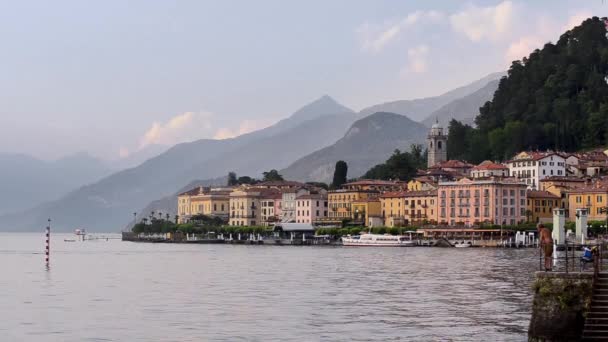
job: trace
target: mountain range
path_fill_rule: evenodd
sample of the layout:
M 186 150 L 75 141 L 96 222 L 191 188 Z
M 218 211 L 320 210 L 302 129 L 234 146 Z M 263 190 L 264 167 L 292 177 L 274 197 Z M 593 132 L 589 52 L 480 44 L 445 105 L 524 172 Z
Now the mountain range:
M 96 181 L 112 172 L 110 168 L 101 161 L 85 153 L 78 153 L 67 157 L 52 161 L 47 161 L 20 154 L 0 154 L 0 215 L 23 210 L 48 201 L 57 199 L 74 188 Z
M 275 125 L 259 131 L 230 139 L 219 140 L 205 139 L 177 145 L 136 167 L 115 173 L 95 183 L 78 188 L 58 200 L 49 202 L 24 212 L 4 216 L 0 218 L 7 226 L 22 230 L 34 229 L 48 217 L 53 217 L 55 229 L 67 231 L 81 226 L 94 231 L 115 231 L 129 221 L 134 212 L 146 206 L 150 201 L 172 194 L 189 182 L 196 179 L 210 179 L 226 175 L 229 170 L 244 175 L 258 176 L 262 171 L 274 168 L 284 168 L 302 156 L 333 143 L 343 135 L 353 121 L 354 112 L 326 96 L 302 108 L 289 117 L 294 120 L 281 121 Z
M 287 179 L 306 181 L 330 181 L 336 160 L 346 160 L 349 164 L 349 177 L 360 176 L 374 165 L 384 161 L 396 148 L 408 150 L 411 143 L 423 143 L 431 120 L 437 116 L 444 123 L 452 117 L 463 119 L 474 117 L 477 109 L 491 97 L 494 84 L 505 73 L 496 73 L 439 96 L 416 100 L 397 101 L 370 107 L 356 113 L 326 95 L 301 108 L 286 118 L 267 128 L 233 138 L 221 140 L 205 139 L 176 145 L 136 166 L 112 174 L 93 183 L 85 181 L 60 198 L 23 210 L 0 216 L 3 226 L 13 230 L 37 230 L 48 217 L 53 217 L 54 229 L 68 231 L 80 226 L 92 231 L 117 231 L 133 220 L 133 211 L 145 216 L 151 210 L 175 213 L 175 194 L 189 186 L 221 184 L 229 171 L 235 171 L 239 175 L 258 177 L 265 170 L 279 169 Z M 425 119 L 422 124 L 410 118 Z
M 280 172 L 287 179 L 293 179 L 307 181 L 313 181 L 331 182 L 336 161 L 343 160 L 348 164 L 348 178 L 360 177 L 372 166 L 385 161 L 396 148 L 405 151 L 409 151 L 411 144 L 423 144 L 427 133 L 427 127 L 420 123 L 414 121 L 405 116 L 393 113 L 378 112 L 357 121 L 350 128 L 343 137 L 334 144 L 312 153 L 300 159 Z

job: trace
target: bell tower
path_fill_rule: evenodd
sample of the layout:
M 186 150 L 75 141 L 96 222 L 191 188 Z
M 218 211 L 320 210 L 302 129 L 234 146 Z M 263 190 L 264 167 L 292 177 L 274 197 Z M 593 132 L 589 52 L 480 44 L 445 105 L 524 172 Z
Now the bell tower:
M 436 123 L 432 125 L 432 126 L 427 138 L 427 149 L 428 153 L 427 158 L 427 166 L 429 167 L 433 166 L 438 163 L 443 162 L 447 160 L 447 136 L 444 132 L 437 119 L 436 118 Z

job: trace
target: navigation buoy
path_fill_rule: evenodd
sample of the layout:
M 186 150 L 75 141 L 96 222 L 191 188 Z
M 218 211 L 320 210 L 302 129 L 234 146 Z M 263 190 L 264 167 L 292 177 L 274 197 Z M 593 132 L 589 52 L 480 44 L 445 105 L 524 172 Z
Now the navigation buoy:
M 49 218 L 48 220 L 48 224 L 46 228 L 46 234 L 45 253 L 45 262 L 48 268 L 49 264 L 50 254 L 50 225 L 51 219 Z

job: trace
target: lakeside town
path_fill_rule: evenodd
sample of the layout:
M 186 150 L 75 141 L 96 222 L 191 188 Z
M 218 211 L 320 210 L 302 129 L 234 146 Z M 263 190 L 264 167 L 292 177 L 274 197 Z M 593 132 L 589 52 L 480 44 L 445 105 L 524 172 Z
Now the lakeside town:
M 299 230 L 316 231 L 317 235 L 326 233 L 331 229 L 341 228 L 336 234 L 351 234 L 365 230 L 382 233 L 402 234 L 406 231 L 417 231 L 426 237 L 444 236 L 449 233 L 458 232 L 460 237 L 473 236 L 474 229 L 484 228 L 492 240 L 495 232 L 508 230 L 533 230 L 539 222 L 550 227 L 553 221 L 553 209 L 563 209 L 567 227 L 573 228 L 577 209 L 587 209 L 589 232 L 600 233 L 606 230 L 608 191 L 608 154 L 601 149 L 578 153 L 566 153 L 550 151 L 522 151 L 503 163 L 488 160 L 476 165 L 460 160 L 448 160 L 447 155 L 448 137 L 443 127 L 436 123 L 431 127 L 427 140 L 427 169 L 421 170 L 409 181 L 393 180 L 359 179 L 346 182 L 333 189 L 318 183 L 305 183 L 283 180 L 274 169 L 272 177 L 280 179 L 221 187 L 198 187 L 177 195 L 178 213 L 175 217 L 175 228 L 186 227 L 186 232 L 192 231 L 193 224 L 236 227 L 258 227 L 257 233 L 273 228 L 299 224 Z M 153 215 L 134 226 L 134 233 L 159 232 L 145 227 L 158 221 L 161 231 L 170 216 L 157 218 Z

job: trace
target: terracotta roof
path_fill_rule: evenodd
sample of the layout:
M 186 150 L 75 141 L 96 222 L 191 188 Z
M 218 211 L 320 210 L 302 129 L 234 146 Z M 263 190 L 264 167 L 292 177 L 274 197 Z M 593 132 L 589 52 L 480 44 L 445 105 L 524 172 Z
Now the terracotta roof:
M 555 155 L 559 156 L 563 158 L 568 158 L 566 157 L 568 156 L 563 153 L 551 151 L 525 151 L 519 153 L 510 160 L 506 162 L 527 161 L 532 161 L 532 160 L 536 161 L 550 156 Z M 528 156 L 529 157 L 521 158 L 516 159 L 520 154 L 525 152 Z
M 192 196 L 199 195 L 202 191 L 201 187 L 196 187 L 196 188 L 183 192 L 177 195 L 180 196 Z
M 585 179 L 580 178 L 571 176 L 550 176 L 540 180 L 540 182 L 585 182 Z
M 381 195 L 380 197 L 385 198 L 391 198 L 412 197 L 416 197 L 433 196 L 433 197 L 437 196 L 437 190 L 430 190 L 426 191 L 422 190 L 423 191 L 407 191 L 391 192 L 387 192 Z
M 492 162 L 492 161 L 487 160 L 472 168 L 474 170 L 501 170 L 508 169 L 507 165 Z
M 269 181 L 267 182 L 262 182 L 254 185 L 254 186 L 261 187 L 304 187 L 307 185 L 306 184 L 294 181 Z
M 403 182 L 391 181 L 379 180 L 367 179 L 363 179 L 361 180 L 360 180 L 343 184 L 343 186 L 362 185 L 360 186 L 370 185 L 391 186 L 396 186 Z
M 554 199 L 558 199 L 561 198 L 547 191 L 540 191 L 530 190 L 528 191 L 527 192 L 527 197 L 530 198 L 545 198 Z
M 394 198 L 405 197 L 406 191 L 395 191 L 393 192 L 386 192 L 380 195 L 381 198 Z
M 327 199 L 327 195 L 319 194 L 308 194 L 306 195 L 302 195 L 297 197 L 296 199 Z
M 473 165 L 468 163 L 460 160 L 449 160 L 447 161 L 441 162 L 434 165 L 430 167 L 431 169 L 444 168 L 471 168 L 475 166 Z

